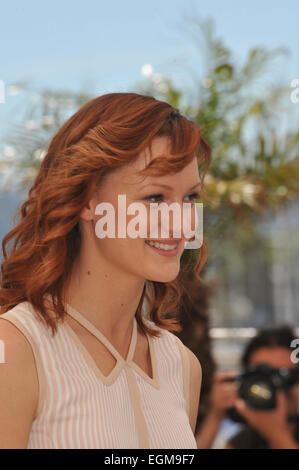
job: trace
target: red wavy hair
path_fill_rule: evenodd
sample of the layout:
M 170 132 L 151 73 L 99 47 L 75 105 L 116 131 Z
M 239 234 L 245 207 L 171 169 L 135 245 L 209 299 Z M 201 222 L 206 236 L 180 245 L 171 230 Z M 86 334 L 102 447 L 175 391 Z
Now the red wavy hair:
M 53 138 L 26 200 L 21 205 L 16 214 L 21 220 L 2 240 L 3 261 L 1 268 L 0 293 L 0 315 L 25 300 L 31 303 L 41 321 L 51 328 L 53 337 L 57 329 L 57 322 L 63 320 L 66 313 L 64 308 L 65 294 L 74 261 L 80 249 L 81 239 L 79 225 L 81 211 L 91 198 L 106 174 L 134 160 L 158 136 L 168 136 L 171 140 L 171 155 L 159 157 L 151 161 L 141 173 L 160 175 L 181 170 L 197 155 L 199 165 L 205 165 L 201 177 L 203 195 L 203 181 L 211 160 L 211 149 L 201 136 L 201 129 L 196 123 L 183 116 L 169 104 L 149 96 L 132 93 L 109 93 L 89 101 L 67 120 Z M 157 325 L 171 331 L 181 331 L 181 327 L 174 316 L 173 312 L 181 297 L 178 279 L 168 283 L 148 281 L 150 290 L 144 288 L 136 314 L 137 321 L 142 331 L 152 336 L 160 336 L 143 322 L 142 308 L 144 297 L 149 302 L 148 317 Z M 207 256 L 207 244 L 204 239 L 199 256 L 192 268 L 198 278 Z M 7 243 L 14 238 L 14 244 L 8 256 L 6 250 Z

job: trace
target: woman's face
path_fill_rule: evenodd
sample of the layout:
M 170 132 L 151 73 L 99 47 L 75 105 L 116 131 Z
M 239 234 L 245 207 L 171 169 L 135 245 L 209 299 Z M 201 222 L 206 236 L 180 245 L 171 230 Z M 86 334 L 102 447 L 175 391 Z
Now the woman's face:
M 94 255 L 100 262 L 104 260 L 128 275 L 141 279 L 162 282 L 168 282 L 173 280 L 177 277 L 180 267 L 180 259 L 184 249 L 186 239 L 182 229 L 174 235 L 174 222 L 171 215 L 169 219 L 169 232 L 167 237 L 161 235 L 161 220 L 164 227 L 167 228 L 163 221 L 163 217 L 158 219 L 158 234 L 153 233 L 153 219 L 150 219 L 150 204 L 164 202 L 168 205 L 175 202 L 182 209 L 184 203 L 192 203 L 199 191 L 200 183 L 197 160 L 196 158 L 178 173 L 159 176 L 150 176 L 138 175 L 138 171 L 146 167 L 150 160 L 168 152 L 170 143 L 168 137 L 158 137 L 153 140 L 151 157 L 148 149 L 141 153 L 135 161 L 106 175 L 100 187 L 90 202 L 91 211 L 88 219 L 86 211 L 81 213 L 82 219 L 91 221 L 94 230 L 83 233 L 83 241 L 90 244 L 95 251 Z M 109 203 L 109 216 L 113 215 L 113 222 L 115 222 L 115 238 L 99 238 L 99 234 L 105 230 L 113 235 L 113 225 L 110 218 L 108 223 L 108 212 L 96 213 L 96 206 L 103 203 Z M 129 222 L 136 218 L 137 212 L 133 211 L 131 216 L 127 214 L 128 206 L 133 203 L 141 203 L 143 209 L 142 216 L 139 220 L 140 224 L 129 224 Z M 137 232 L 143 228 L 146 233 L 136 238 L 131 238 L 135 228 Z M 118 203 L 120 194 L 125 202 L 123 210 Z M 152 246 L 155 240 L 163 240 L 165 244 Z M 124 238 L 118 238 L 119 228 L 123 233 Z M 81 222 L 81 232 L 85 228 Z M 115 218 L 113 214 L 112 206 L 115 212 Z M 89 237 L 93 238 L 92 243 Z

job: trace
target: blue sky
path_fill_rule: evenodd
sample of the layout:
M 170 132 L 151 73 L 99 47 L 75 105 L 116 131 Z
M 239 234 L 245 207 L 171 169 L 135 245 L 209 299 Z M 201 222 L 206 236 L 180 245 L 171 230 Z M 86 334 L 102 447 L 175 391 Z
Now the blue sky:
M 180 59 L 199 58 L 183 19 L 184 15 L 198 13 L 204 18 L 208 16 L 214 18 L 217 32 L 240 59 L 253 45 L 264 45 L 272 48 L 281 45 L 289 47 L 292 53 L 289 66 L 292 72 L 299 71 L 299 0 L 254 0 L 246 3 L 239 0 L 211 0 L 207 1 L 195 0 L 138 0 L 111 0 L 107 2 L 99 0 L 53 0 L 49 2 L 41 2 L 37 0 L 12 0 L 8 2 L 1 2 L 0 61 L 0 71 L 1 79 L 8 83 L 23 79 L 29 79 L 40 85 L 80 87 L 84 83 L 95 81 L 98 87 L 109 87 L 126 86 L 141 78 L 140 69 L 143 63 L 151 63 L 155 71 L 175 73 L 175 68 Z
M 112 91 L 127 91 L 142 79 L 141 68 L 144 63 L 151 63 L 154 72 L 170 76 L 176 84 L 190 83 L 190 67 L 196 70 L 200 67 L 201 53 L 195 48 L 186 16 L 210 17 L 214 19 L 217 33 L 233 51 L 237 59 L 242 60 L 250 48 L 260 44 L 272 48 L 284 45 L 290 49 L 290 55 L 275 72 L 289 83 L 291 79 L 299 77 L 299 0 L 253 0 L 249 2 L 238 0 L 149 0 L 111 0 L 107 2 L 100 0 L 53 0 L 49 3 L 36 0 L 12 0 L 8 2 L 1 2 L 0 51 L 0 78 L 6 86 L 25 79 L 39 89 L 49 87 L 53 89 L 66 88 L 78 90 L 86 88 L 96 94 Z M 17 98 L 9 95 L 5 103 L 0 103 L 0 127 L 3 132 L 7 113 Z

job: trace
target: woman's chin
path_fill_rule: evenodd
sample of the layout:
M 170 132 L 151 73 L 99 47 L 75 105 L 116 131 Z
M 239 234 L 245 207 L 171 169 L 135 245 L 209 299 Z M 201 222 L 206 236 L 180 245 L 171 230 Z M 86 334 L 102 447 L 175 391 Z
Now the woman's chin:
M 155 272 L 149 273 L 147 277 L 145 277 L 149 280 L 156 282 L 166 283 L 174 281 L 177 277 L 179 273 L 179 269 L 175 270 L 168 270 L 170 271 L 164 273 L 160 271 L 161 272 Z

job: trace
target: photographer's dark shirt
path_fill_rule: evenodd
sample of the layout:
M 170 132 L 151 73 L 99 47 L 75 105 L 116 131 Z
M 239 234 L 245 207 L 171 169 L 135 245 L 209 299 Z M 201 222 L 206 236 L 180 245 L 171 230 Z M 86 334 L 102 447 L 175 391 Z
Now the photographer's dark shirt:
M 269 449 L 269 445 L 267 441 L 254 429 L 245 423 L 240 430 L 226 443 L 234 449 Z M 297 442 L 299 442 L 299 420 L 298 418 L 296 425 L 294 433 L 294 437 Z
M 269 448 L 267 441 L 256 431 L 252 428 L 244 424 L 240 430 L 228 441 L 228 445 L 236 449 L 265 449 Z

